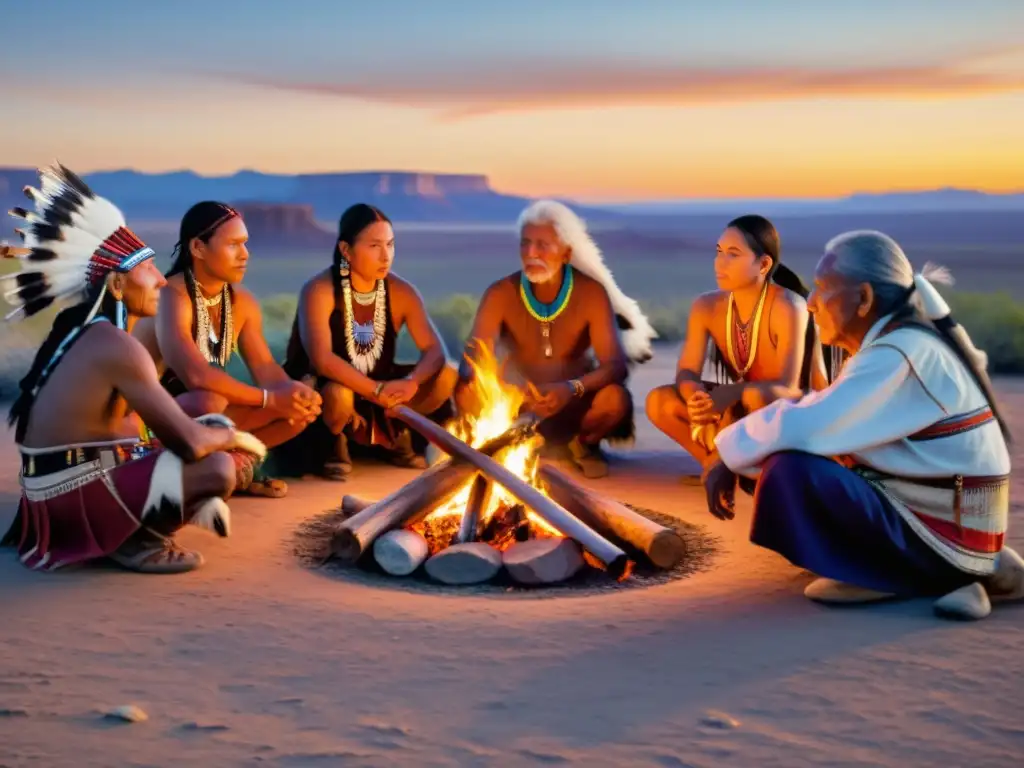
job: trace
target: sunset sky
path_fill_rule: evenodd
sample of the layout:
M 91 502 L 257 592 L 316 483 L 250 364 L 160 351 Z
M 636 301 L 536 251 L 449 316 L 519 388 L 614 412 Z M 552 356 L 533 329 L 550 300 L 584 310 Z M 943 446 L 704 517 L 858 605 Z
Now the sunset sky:
M 561 194 L 589 201 L 683 198 L 836 196 L 853 192 L 957 186 L 999 191 L 1024 190 L 1024 0 L 543 0 L 292 0 L 223 0 L 26 2 L 1 0 L 0 166 L 32 166 L 58 159 L 80 172 L 128 167 L 151 172 L 189 168 L 211 176 L 248 168 L 279 173 L 362 170 L 415 170 L 488 174 L 498 190 L 528 195 Z

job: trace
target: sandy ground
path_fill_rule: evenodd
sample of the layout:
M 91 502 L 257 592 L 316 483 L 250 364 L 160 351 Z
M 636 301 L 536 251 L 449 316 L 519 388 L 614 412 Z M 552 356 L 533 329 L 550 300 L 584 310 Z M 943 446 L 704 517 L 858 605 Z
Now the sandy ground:
M 299 522 L 338 503 L 343 492 L 378 498 L 413 475 L 405 471 L 368 466 L 345 485 L 313 481 L 294 484 L 288 499 L 234 501 L 234 536 L 225 541 L 191 530 L 181 540 L 204 551 L 207 567 L 182 577 L 148 577 L 101 569 L 55 574 L 28 573 L 7 549 L 0 554 L 3 641 L 0 653 L 0 766 L 237 766 L 502 766 L 578 764 L 592 766 L 1013 766 L 1024 757 L 1024 718 L 1019 703 L 1024 684 L 1024 607 L 1002 607 L 984 622 L 957 625 L 934 618 L 927 600 L 841 610 L 814 605 L 800 595 L 808 576 L 746 541 L 750 510 L 743 500 L 736 521 L 721 523 L 708 516 L 696 488 L 680 487 L 673 474 L 688 461 L 679 453 L 625 458 L 596 487 L 628 501 L 697 523 L 722 540 L 713 568 L 683 580 L 647 589 L 544 600 L 505 595 L 427 595 L 347 582 L 300 566 L 289 548 Z M 0 447 L 0 526 L 8 525 L 18 490 L 13 447 Z M 149 713 L 148 722 L 116 725 L 101 718 L 103 710 L 132 703 Z M 1024 427 L 1024 383 L 999 384 L 1017 424 Z M 665 358 L 633 381 L 639 394 L 668 377 L 672 361 Z M 656 451 L 670 446 L 643 423 L 638 447 Z M 1015 505 L 1010 543 L 1024 547 L 1024 513 Z

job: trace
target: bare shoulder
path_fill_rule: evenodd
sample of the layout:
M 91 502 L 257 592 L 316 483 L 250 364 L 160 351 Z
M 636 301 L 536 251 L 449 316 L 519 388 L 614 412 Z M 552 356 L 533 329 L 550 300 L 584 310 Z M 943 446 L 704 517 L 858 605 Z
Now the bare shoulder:
M 146 347 L 142 342 L 108 322 L 95 323 L 82 342 L 87 345 L 91 359 L 98 365 L 113 372 L 120 372 L 141 367 L 150 367 L 154 365 L 152 357 Z
M 161 301 L 168 301 L 176 303 L 186 303 L 190 302 L 190 298 L 184 278 L 180 273 L 167 278 L 166 284 L 161 290 Z
M 334 282 L 332 278 L 332 268 L 327 268 L 311 276 L 303 285 L 300 291 L 300 300 L 307 298 L 318 298 L 329 295 L 333 295 L 334 287 Z
M 600 282 L 578 270 L 574 270 L 573 279 L 573 291 L 578 292 L 581 297 L 591 298 L 608 297 L 607 291 L 604 285 Z
M 693 301 L 691 305 L 691 314 L 704 318 L 711 318 L 719 309 L 723 305 L 727 295 L 725 292 L 716 290 L 703 293 L 697 296 Z
M 518 295 L 520 277 L 520 273 L 518 272 L 506 276 L 494 282 L 485 289 L 481 303 L 486 300 L 493 301 L 506 301 Z
M 777 286 L 773 286 L 774 297 L 773 306 L 773 310 L 782 312 L 787 317 L 804 315 L 808 312 L 806 300 L 798 294 L 788 289 Z
M 390 273 L 387 278 L 387 286 L 393 297 L 404 302 L 422 302 L 422 298 L 420 293 L 413 284 L 398 275 L 394 273 Z

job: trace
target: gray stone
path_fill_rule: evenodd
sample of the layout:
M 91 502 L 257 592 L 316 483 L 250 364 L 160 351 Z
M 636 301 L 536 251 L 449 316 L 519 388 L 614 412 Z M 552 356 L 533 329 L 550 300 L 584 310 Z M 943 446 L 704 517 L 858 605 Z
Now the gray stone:
M 555 537 L 530 540 L 513 544 L 504 552 L 503 563 L 512 578 L 519 583 L 527 585 L 551 584 L 560 582 L 570 578 L 577 573 L 584 564 L 580 546 L 574 540 L 567 538 Z
M 732 730 L 740 726 L 740 722 L 727 713 L 713 710 L 708 710 L 702 720 L 702 724 L 707 727 L 725 730 Z
M 423 536 L 413 531 L 405 529 L 396 529 L 387 532 L 376 539 L 373 546 L 374 558 L 381 568 L 391 575 L 404 576 L 411 574 L 425 561 L 429 553 L 429 548 L 427 542 Z
M 125 722 L 134 723 L 143 722 L 148 720 L 148 714 L 141 709 L 133 705 L 123 705 L 110 710 L 105 713 L 105 718 L 110 719 L 119 720 Z
M 500 570 L 502 563 L 502 554 L 488 544 L 481 542 L 467 542 L 453 545 L 431 557 L 426 563 L 425 568 L 430 577 L 445 584 L 454 585 L 464 585 L 480 583 L 492 579 Z

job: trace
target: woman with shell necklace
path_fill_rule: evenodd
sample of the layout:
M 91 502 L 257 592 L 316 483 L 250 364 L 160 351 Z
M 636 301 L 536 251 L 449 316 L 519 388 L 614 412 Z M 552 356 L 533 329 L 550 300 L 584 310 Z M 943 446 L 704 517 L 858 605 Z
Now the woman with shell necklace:
M 381 210 L 366 204 L 355 204 L 340 217 L 338 237 L 330 266 L 310 279 L 302 289 L 285 365 L 288 375 L 308 381 L 323 397 L 322 430 L 310 430 L 274 454 L 305 465 L 301 471 L 319 471 L 331 479 L 343 479 L 353 470 L 347 442 L 351 439 L 361 446 L 380 448 L 394 464 L 411 468 L 426 468 L 425 460 L 415 449 L 407 426 L 386 416 L 386 410 L 403 403 L 439 422 L 452 416 L 451 398 L 458 372 L 446 362 L 445 347 L 427 312 L 422 297 L 412 285 L 391 272 L 396 238 L 390 221 Z M 395 361 L 397 335 L 405 326 L 421 355 L 415 365 L 400 364 Z
M 686 337 L 677 368 L 676 382 L 651 390 L 646 403 L 648 418 L 663 432 L 676 441 L 706 468 L 716 459 L 714 438 L 723 427 L 779 398 L 798 398 L 811 389 L 822 389 L 830 382 L 831 350 L 823 352 L 805 302 L 809 290 L 794 272 L 780 263 L 781 241 L 773 224 L 763 216 L 749 215 L 731 220 L 718 240 L 714 265 L 718 290 L 700 295 L 691 306 Z

